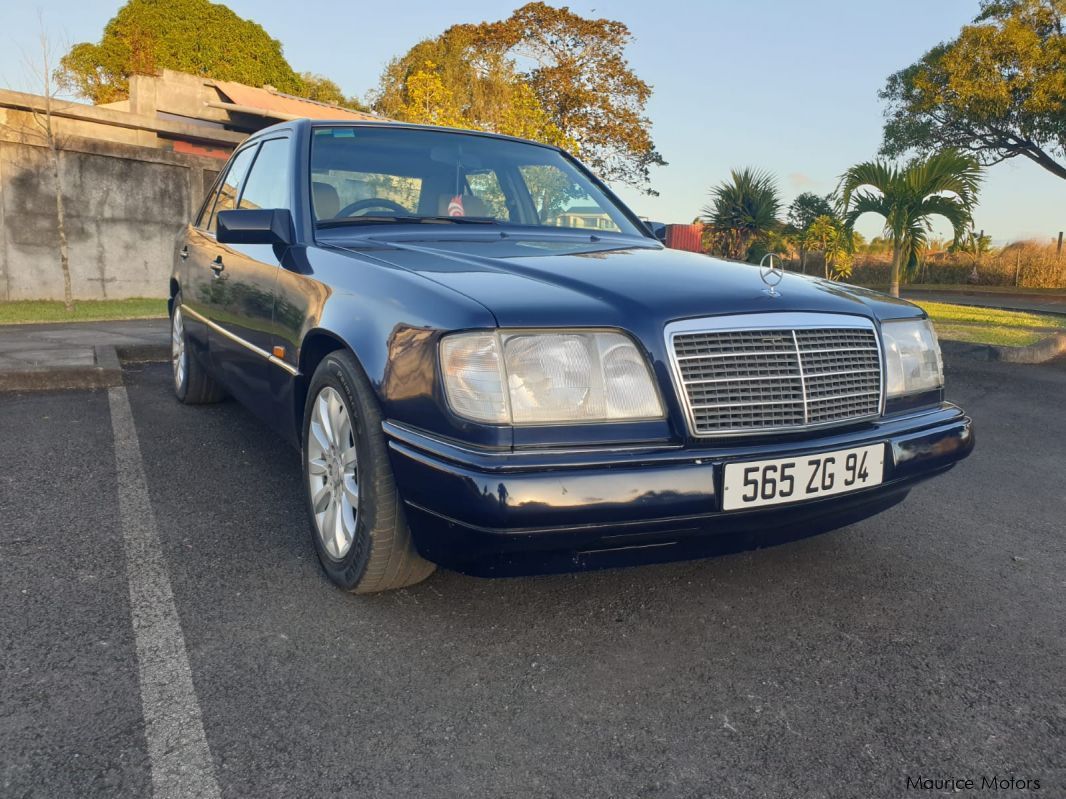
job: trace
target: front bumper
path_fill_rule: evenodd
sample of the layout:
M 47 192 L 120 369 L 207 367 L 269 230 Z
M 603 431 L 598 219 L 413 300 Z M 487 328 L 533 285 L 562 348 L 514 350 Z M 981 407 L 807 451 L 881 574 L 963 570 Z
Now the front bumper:
M 934 409 L 889 418 L 855 429 L 841 429 L 725 445 L 506 451 L 475 449 L 437 439 L 396 423 L 385 423 L 392 464 L 418 551 L 428 559 L 461 571 L 486 575 L 678 559 L 771 544 L 837 528 L 867 518 L 901 501 L 914 484 L 944 471 L 969 454 L 974 445 L 972 422 L 958 407 L 945 403 Z M 876 487 L 842 495 L 753 510 L 722 512 L 719 498 L 724 463 L 805 455 L 880 442 L 887 443 L 884 482 Z

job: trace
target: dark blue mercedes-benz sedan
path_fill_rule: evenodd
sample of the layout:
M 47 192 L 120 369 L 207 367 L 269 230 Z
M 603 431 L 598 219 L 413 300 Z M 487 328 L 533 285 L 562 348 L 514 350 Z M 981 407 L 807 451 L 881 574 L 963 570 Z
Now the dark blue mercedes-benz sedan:
M 502 136 L 380 122 L 356 123 L 299 120 L 265 129 L 238 148 L 180 241 L 170 284 L 174 389 L 182 403 L 206 403 L 232 394 L 299 448 L 314 544 L 328 577 L 347 590 L 369 593 L 416 583 L 439 565 L 490 575 L 524 559 L 577 566 L 690 557 L 708 542 L 779 530 L 804 536 L 856 522 L 900 502 L 915 483 L 949 469 L 974 447 L 971 420 L 943 398 L 943 370 L 936 336 L 924 312 L 911 304 L 856 287 L 665 249 L 597 177 L 559 149 Z

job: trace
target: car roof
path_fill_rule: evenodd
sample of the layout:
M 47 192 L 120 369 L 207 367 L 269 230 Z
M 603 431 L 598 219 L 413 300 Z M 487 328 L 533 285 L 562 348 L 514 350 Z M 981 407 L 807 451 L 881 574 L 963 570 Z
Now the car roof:
M 334 127 L 366 127 L 432 131 L 475 136 L 505 140 L 542 147 L 554 150 L 561 150 L 556 146 L 518 137 L 478 130 L 450 127 L 407 123 L 384 119 L 380 120 L 362 120 L 344 119 L 330 120 L 301 118 L 275 124 L 252 134 L 247 141 L 253 141 L 285 130 L 294 131 L 305 128 Z

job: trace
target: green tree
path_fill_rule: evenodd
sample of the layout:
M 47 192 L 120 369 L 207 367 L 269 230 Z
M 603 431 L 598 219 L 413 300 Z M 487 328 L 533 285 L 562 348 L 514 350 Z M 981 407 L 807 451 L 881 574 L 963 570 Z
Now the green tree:
M 865 245 L 864 252 L 871 254 L 878 254 L 891 253 L 893 248 L 892 241 L 888 238 L 880 236 L 875 236 Z M 859 233 L 855 230 L 854 234 L 857 238 Z
M 916 63 L 890 76 L 880 96 L 888 104 L 881 153 L 891 158 L 913 150 L 924 155 L 947 146 L 972 153 L 986 165 L 1022 155 L 1061 178 L 1066 178 L 1066 0 L 985 0 L 974 24 L 963 27 L 957 38 L 933 48 Z
M 884 216 L 884 235 L 892 241 L 892 265 L 890 293 L 899 297 L 900 274 L 903 267 L 914 269 L 925 246 L 931 217 L 939 215 L 951 223 L 956 241 L 972 226 L 972 210 L 976 202 L 982 175 L 981 167 L 974 157 L 954 150 L 947 150 L 925 158 L 918 158 L 901 168 L 882 161 L 870 161 L 853 166 L 841 177 L 840 190 L 844 215 L 844 229 L 851 233 L 858 218 L 867 212 Z
M 425 71 L 427 62 L 457 105 L 465 126 L 519 135 L 573 148 L 602 177 L 635 186 L 649 192 L 650 167 L 665 163 L 655 148 L 650 135 L 650 122 L 643 112 L 652 88 L 633 73 L 623 54 L 631 38 L 628 28 L 615 20 L 583 18 L 567 9 L 532 1 L 502 21 L 453 26 L 437 37 L 420 42 L 386 67 L 374 96 L 374 108 L 383 115 L 414 121 L 409 84 L 412 75 Z
M 836 216 L 832 213 L 820 215 L 812 220 L 803 234 L 804 244 L 808 250 L 819 251 L 823 253 L 825 265 L 825 278 L 830 279 L 845 279 L 851 276 L 853 257 L 853 231 L 848 230 Z
M 963 253 L 971 258 L 975 266 L 979 263 L 982 257 L 991 252 L 991 236 L 976 231 L 970 228 L 962 237 L 954 241 L 948 249 L 952 252 Z
M 358 98 L 346 96 L 337 83 L 326 77 L 308 72 L 302 72 L 299 76 L 302 85 L 298 95 L 317 102 L 325 103 L 364 112 L 370 110 Z
M 797 256 L 798 252 L 802 245 L 799 234 L 789 225 L 779 224 L 769 230 L 761 237 L 755 239 L 748 251 L 747 260 L 753 263 L 760 263 L 767 253 L 773 254 L 784 260 L 790 265 Z
M 788 212 L 788 223 L 795 229 L 798 248 L 801 272 L 806 273 L 806 264 L 807 248 L 805 242 L 805 234 L 813 222 L 820 216 L 835 216 L 833 208 L 832 194 L 823 197 L 812 192 L 804 192 L 797 196 L 790 205 Z
M 303 83 L 284 58 L 281 44 L 256 23 L 242 18 L 224 5 L 202 0 L 129 0 L 107 24 L 100 42 L 76 44 L 60 62 L 61 75 L 65 85 L 98 104 L 122 99 L 128 96 L 128 81 L 131 74 L 155 74 L 159 69 L 167 68 L 217 79 L 235 81 L 258 87 L 269 84 L 284 92 L 300 94 Z
M 61 60 L 58 75 L 64 87 L 99 104 L 123 99 L 128 96 L 129 77 L 134 74 L 154 74 L 163 69 L 172 69 L 221 80 L 230 80 L 258 87 L 269 85 L 281 91 L 320 102 L 363 111 L 368 108 L 356 98 L 346 96 L 335 82 L 326 77 L 307 72 L 297 75 L 285 59 L 280 42 L 272 38 L 255 22 L 241 18 L 226 6 L 203 0 L 129 0 L 107 24 L 100 42 L 75 44 Z
M 735 260 L 746 260 L 753 244 L 779 227 L 778 215 L 781 205 L 775 178 L 770 173 L 750 168 L 731 171 L 731 178 L 710 190 L 711 202 L 702 209 L 702 221 L 710 227 L 711 247 L 716 253 Z
M 788 222 L 800 231 L 804 231 L 820 216 L 833 215 L 833 195 L 829 194 L 824 197 L 811 192 L 804 192 L 797 196 L 789 206 L 788 213 Z

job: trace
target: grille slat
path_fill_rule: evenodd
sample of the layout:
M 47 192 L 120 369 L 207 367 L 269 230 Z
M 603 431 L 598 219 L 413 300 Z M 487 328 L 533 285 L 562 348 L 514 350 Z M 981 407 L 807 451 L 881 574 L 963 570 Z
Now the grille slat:
M 813 328 L 777 328 L 719 331 L 675 332 L 672 342 L 677 370 L 683 384 L 683 399 L 689 409 L 694 435 L 717 435 L 783 429 L 801 429 L 808 426 L 844 423 L 878 415 L 882 388 L 879 344 L 874 330 L 868 327 L 830 326 Z
M 794 349 L 777 351 L 771 350 L 760 350 L 736 352 L 714 352 L 693 354 L 678 356 L 678 360 L 690 360 L 710 358 L 739 357 L 746 357 L 772 355 L 776 355 L 789 356 L 794 354 Z

